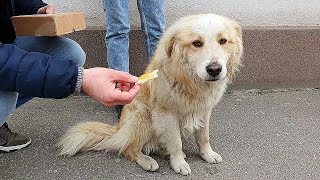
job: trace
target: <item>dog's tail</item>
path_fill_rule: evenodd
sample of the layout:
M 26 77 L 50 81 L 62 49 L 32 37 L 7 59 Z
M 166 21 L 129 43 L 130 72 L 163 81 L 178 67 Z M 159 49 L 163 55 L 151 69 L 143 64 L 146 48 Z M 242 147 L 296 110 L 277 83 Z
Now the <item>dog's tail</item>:
M 130 138 L 128 137 L 130 132 L 126 132 L 126 128 L 120 128 L 116 126 L 112 126 L 108 124 L 96 122 L 85 122 L 77 125 L 68 130 L 57 145 L 60 150 L 58 155 L 67 156 L 71 156 L 79 152 L 91 150 L 111 150 L 122 151 L 127 145 Z

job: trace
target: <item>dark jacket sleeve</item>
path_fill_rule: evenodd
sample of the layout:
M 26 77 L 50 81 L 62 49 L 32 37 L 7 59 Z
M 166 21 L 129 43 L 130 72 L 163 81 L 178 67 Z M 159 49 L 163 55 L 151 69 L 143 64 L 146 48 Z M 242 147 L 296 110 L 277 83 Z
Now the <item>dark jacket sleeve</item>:
M 40 53 L 27 52 L 13 45 L 6 44 L 4 45 L 0 43 L 0 91 L 6 91 L 22 93 L 22 94 L 36 97 L 51 98 L 63 98 L 68 96 L 74 92 L 78 74 L 78 67 L 74 62 L 65 60 L 56 59 L 48 55 Z
M 42 7 L 48 5 L 41 0 L 14 0 L 14 5 L 15 15 L 24 15 L 37 14 L 37 10 Z

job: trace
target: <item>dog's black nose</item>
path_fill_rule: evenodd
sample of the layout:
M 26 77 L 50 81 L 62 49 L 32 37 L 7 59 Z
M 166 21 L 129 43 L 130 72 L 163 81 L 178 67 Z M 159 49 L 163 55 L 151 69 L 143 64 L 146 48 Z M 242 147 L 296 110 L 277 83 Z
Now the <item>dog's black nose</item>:
M 216 63 L 214 63 L 209 65 L 206 67 L 206 71 L 209 72 L 207 73 L 214 77 L 218 75 L 219 75 L 219 74 L 222 70 L 222 66 Z

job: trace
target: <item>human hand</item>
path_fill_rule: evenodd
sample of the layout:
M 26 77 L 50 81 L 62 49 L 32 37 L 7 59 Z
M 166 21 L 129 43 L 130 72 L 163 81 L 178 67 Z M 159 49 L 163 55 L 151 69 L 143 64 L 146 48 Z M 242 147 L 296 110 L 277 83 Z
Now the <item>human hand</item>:
M 138 81 L 138 77 L 133 76 L 128 73 L 114 70 L 106 68 L 102 68 L 96 67 L 98 68 L 84 69 L 83 73 L 83 77 L 82 92 L 90 96 L 99 102 L 106 106 L 124 105 L 130 103 L 140 90 L 140 85 L 135 85 L 134 83 Z M 134 85 L 131 87 L 132 84 Z
M 53 14 L 54 13 L 56 8 L 54 8 L 56 7 L 52 5 L 49 5 L 42 7 L 38 9 L 37 14 Z

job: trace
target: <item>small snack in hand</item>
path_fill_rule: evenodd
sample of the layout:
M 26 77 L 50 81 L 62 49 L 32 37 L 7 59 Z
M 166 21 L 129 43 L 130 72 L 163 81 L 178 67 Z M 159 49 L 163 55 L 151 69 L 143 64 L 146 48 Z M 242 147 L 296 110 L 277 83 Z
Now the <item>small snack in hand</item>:
M 152 71 L 152 72 L 144 74 L 140 76 L 138 82 L 136 82 L 136 84 L 140 84 L 141 85 L 149 80 L 153 79 L 159 76 L 157 75 L 159 74 L 157 74 L 159 70 L 157 69 L 155 70 Z

